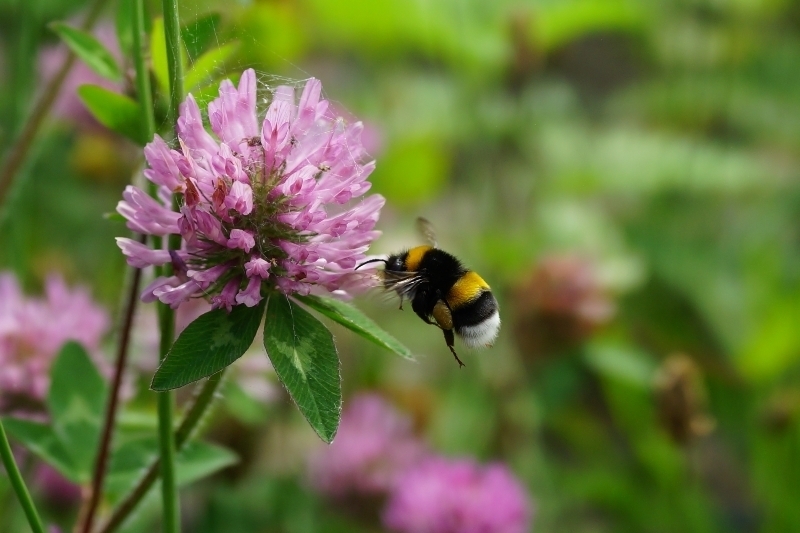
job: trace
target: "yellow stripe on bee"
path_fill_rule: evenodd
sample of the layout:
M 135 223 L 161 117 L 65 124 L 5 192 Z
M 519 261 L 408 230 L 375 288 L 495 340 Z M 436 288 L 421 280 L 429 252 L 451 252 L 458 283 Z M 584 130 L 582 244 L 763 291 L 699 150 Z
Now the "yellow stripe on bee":
M 466 304 L 474 300 L 484 292 L 490 290 L 489 286 L 475 271 L 468 271 L 455 283 L 448 293 L 447 297 L 447 301 L 451 308 L 455 308 Z
M 419 246 L 409 250 L 407 256 L 405 260 L 405 266 L 406 270 L 410 272 L 414 272 L 418 270 L 423 257 L 426 253 L 433 248 L 430 246 Z

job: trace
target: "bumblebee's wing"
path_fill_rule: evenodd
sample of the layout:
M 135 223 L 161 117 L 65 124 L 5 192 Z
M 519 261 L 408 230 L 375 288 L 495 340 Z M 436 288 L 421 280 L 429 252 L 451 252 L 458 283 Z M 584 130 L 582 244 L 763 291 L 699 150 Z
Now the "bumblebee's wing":
M 416 221 L 416 226 L 419 233 L 429 244 L 435 248 L 437 247 L 437 242 L 435 229 L 433 225 L 430 221 L 423 217 L 418 217 Z
M 402 297 L 406 297 L 412 299 L 415 291 L 419 284 L 423 281 L 423 277 L 417 272 L 406 272 L 385 271 L 381 272 L 383 279 L 384 287 L 387 292 L 393 292 Z

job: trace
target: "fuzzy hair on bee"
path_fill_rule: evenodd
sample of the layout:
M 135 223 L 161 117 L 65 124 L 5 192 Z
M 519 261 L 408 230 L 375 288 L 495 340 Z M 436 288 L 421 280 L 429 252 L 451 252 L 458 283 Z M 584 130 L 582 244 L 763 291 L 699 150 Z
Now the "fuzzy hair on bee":
M 405 299 L 410 300 L 412 309 L 425 323 L 437 326 L 442 330 L 448 347 L 460 366 L 465 366 L 455 351 L 454 335 L 458 335 L 469 348 L 491 347 L 499 332 L 500 326 L 499 306 L 488 284 L 475 272 L 466 268 L 456 257 L 438 248 L 433 227 L 430 222 L 420 217 L 417 221 L 418 229 L 430 244 L 414 247 L 397 254 L 392 254 L 386 259 L 372 259 L 361 264 L 357 268 L 369 263 L 384 262 L 384 269 L 378 272 L 385 289 L 396 293 L 400 299 L 400 310 Z

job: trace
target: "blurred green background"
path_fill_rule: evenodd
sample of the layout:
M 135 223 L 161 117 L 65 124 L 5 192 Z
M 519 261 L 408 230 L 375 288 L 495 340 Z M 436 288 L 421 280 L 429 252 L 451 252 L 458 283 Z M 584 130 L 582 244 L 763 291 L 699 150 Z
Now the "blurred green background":
M 791 0 L 543 0 L 526 2 L 463 0 L 344 0 L 208 1 L 183 3 L 184 24 L 216 14 L 201 46 L 236 43 L 236 52 L 224 63 L 208 64 L 208 80 L 252 66 L 265 80 L 321 78 L 327 99 L 368 124 L 369 148 L 378 161 L 373 190 L 387 196 L 376 253 L 390 253 L 419 243 L 413 220 L 421 214 L 438 226 L 439 244 L 483 275 L 499 299 L 504 323 L 498 343 L 491 350 L 459 353 L 468 366 L 459 371 L 436 329 L 376 298 L 356 303 L 420 356 L 417 365 L 399 360 L 338 329 L 345 390 L 379 389 L 413 414 L 419 428 L 439 452 L 505 460 L 528 487 L 537 504 L 536 532 L 800 532 L 800 33 L 800 4 Z M 13 270 L 35 292 L 51 269 L 88 286 L 111 311 L 117 308 L 125 264 L 111 237 L 126 234 L 122 223 L 107 219 L 139 160 L 131 143 L 56 116 L 44 130 L 5 204 L 0 231 L 0 268 Z M 315 438 L 287 399 L 259 408 L 231 394 L 211 434 L 237 444 L 244 464 L 185 492 L 190 531 L 322 531 L 369 531 L 328 507 L 304 488 L 301 453 Z M 46 23 L 77 18 L 86 5 L 64 0 L 4 0 L 0 5 L 0 146 L 8 147 L 18 133 L 43 82 L 40 54 L 57 41 Z M 113 27 L 113 2 L 103 23 Z

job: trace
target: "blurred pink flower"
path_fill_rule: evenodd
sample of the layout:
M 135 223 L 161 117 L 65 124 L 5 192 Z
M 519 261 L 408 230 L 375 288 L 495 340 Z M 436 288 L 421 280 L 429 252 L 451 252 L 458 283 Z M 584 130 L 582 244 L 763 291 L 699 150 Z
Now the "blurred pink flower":
M 0 412 L 9 412 L 41 405 L 49 388 L 49 372 L 51 363 L 64 343 L 71 339 L 81 343 L 95 358 L 100 366 L 104 363 L 98 351 L 101 338 L 109 327 L 109 318 L 106 311 L 93 302 L 86 290 L 79 288 L 70 290 L 59 276 L 53 275 L 46 280 L 44 298 L 31 298 L 23 295 L 14 275 L 9 273 L 0 273 Z
M 100 125 L 86 108 L 76 92 L 81 85 L 88 84 L 98 85 L 107 89 L 119 92 L 121 87 L 117 84 L 97 74 L 92 70 L 81 60 L 77 60 L 63 83 L 53 107 L 53 115 L 84 129 L 95 130 L 106 129 Z M 39 74 L 43 81 L 42 85 L 50 81 L 61 67 L 66 59 L 68 52 L 66 45 L 61 43 L 42 49 L 39 55 Z M 118 62 L 121 58 L 121 54 L 119 48 L 113 23 L 105 21 L 98 25 L 92 33 L 112 54 Z
M 400 413 L 379 396 L 374 394 L 362 394 L 351 399 L 347 404 L 334 442 L 311 459 L 310 466 L 310 481 L 317 491 L 333 497 L 342 497 L 353 494 L 362 496 L 383 495 L 393 487 L 398 478 L 404 471 L 423 458 L 427 453 L 423 444 L 413 435 L 411 419 Z
M 360 140 L 362 124 L 326 119 L 328 101 L 320 99 L 321 85 L 315 78 L 307 82 L 297 105 L 292 87 L 278 87 L 260 127 L 256 113 L 256 76 L 252 68 L 243 73 L 238 88 L 226 80 L 220 85 L 220 96 L 208 105 L 208 118 L 216 138 L 205 130 L 200 109 L 191 94 L 181 106 L 178 127 L 180 150 L 171 149 L 159 135 L 144 148 L 149 167 L 144 176 L 159 186 L 159 201 L 133 186 L 127 187 L 117 209 L 128 221 L 128 228 L 141 233 L 163 236 L 176 233 L 184 239 L 181 251 L 153 250 L 131 239 L 119 238 L 117 242 L 131 265 L 139 267 L 172 263 L 176 275 L 156 279 L 141 295 L 145 301 L 159 300 L 174 307 L 193 297 L 210 296 L 214 307 L 254 306 L 262 300 L 262 287 L 289 293 L 329 292 L 344 297 L 372 282 L 370 276 L 353 271 L 378 233 L 373 229 L 385 200 L 379 195 L 370 195 L 348 209 L 345 204 L 364 195 L 371 186 L 366 179 L 374 168 L 374 161 L 361 163 L 367 157 Z M 180 212 L 171 211 L 170 193 L 179 194 Z
M 524 276 L 513 292 L 512 304 L 513 308 L 512 318 L 515 339 L 526 363 L 533 364 L 551 355 L 561 353 L 586 340 L 596 331 L 611 321 L 616 311 L 616 305 L 608 288 L 601 279 L 596 261 L 577 254 L 550 254 L 541 258 L 528 274 Z
M 81 488 L 76 484 L 66 479 L 56 470 L 51 466 L 45 463 L 39 463 L 36 468 L 34 474 L 34 482 L 44 498 L 49 505 L 63 509 L 68 509 L 80 503 L 81 499 Z
M 482 466 L 469 459 L 453 460 L 435 457 L 427 459 L 405 473 L 399 480 L 391 494 L 383 515 L 384 524 L 391 530 L 403 533 L 525 533 L 530 530 L 534 509 L 525 489 L 506 467 L 498 463 Z

